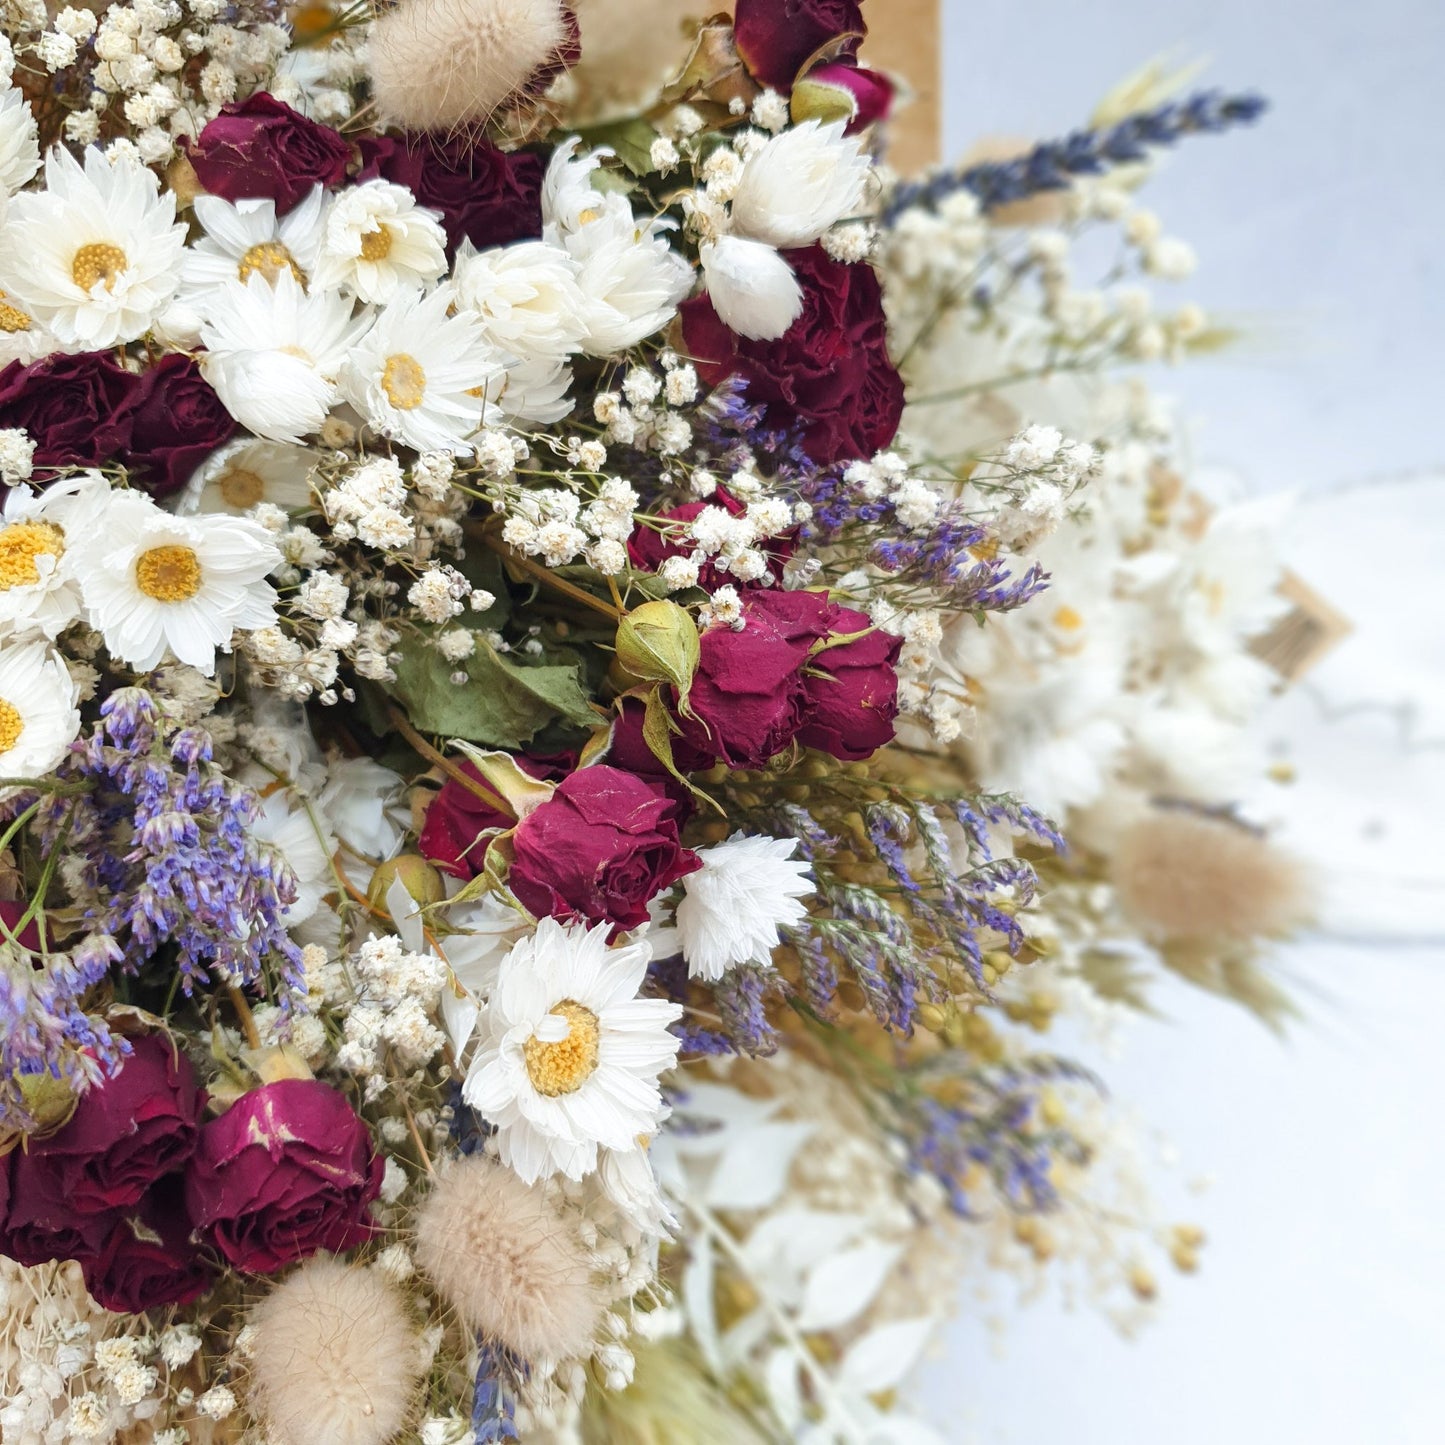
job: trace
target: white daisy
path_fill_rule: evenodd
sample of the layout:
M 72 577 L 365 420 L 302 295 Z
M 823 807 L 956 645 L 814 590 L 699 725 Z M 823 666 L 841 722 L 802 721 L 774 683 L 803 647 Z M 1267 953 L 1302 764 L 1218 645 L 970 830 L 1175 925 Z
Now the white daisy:
M 18 89 L 7 86 L 0 89 L 0 192 L 7 195 L 18 190 L 34 176 L 40 165 L 37 127 L 28 103 Z
M 76 567 L 90 624 L 100 631 L 112 656 L 142 672 L 158 665 L 168 652 L 208 676 L 214 674 L 216 650 L 230 651 L 234 631 L 274 626 L 276 592 L 264 578 L 282 559 L 273 539 L 257 523 L 227 516 L 178 517 L 164 511 L 139 493 L 116 494 L 102 528 L 76 545 Z
M 534 934 L 516 945 L 505 959 L 482 1019 L 480 1044 L 464 1085 L 464 1098 L 495 1127 L 500 1158 L 528 1183 L 559 1173 L 578 1180 L 597 1169 L 599 1146 L 626 1152 L 657 1129 L 665 1109 L 657 1084 L 660 1073 L 674 1064 L 679 1044 L 667 1027 L 682 1014 L 679 1004 L 637 997 L 650 960 L 650 949 L 642 942 L 607 948 L 608 925 L 568 926 L 543 918 Z
M 446 272 L 445 232 L 436 213 L 417 205 L 409 189 L 380 179 L 363 182 L 335 195 L 327 209 L 315 279 L 317 286 L 350 289 L 364 301 L 381 304 L 394 300 L 403 290 L 418 289 Z
M 223 512 L 243 516 L 261 502 L 291 510 L 307 506 L 312 498 L 309 475 L 318 455 L 307 448 L 266 440 L 244 439 L 230 443 L 212 454 L 193 475 L 177 510 L 184 514 Z
M 573 377 L 572 369 L 561 358 L 509 363 L 500 383 L 489 392 L 489 399 L 495 400 L 502 413 L 512 420 L 545 424 L 561 420 L 573 410 L 575 403 L 570 393 Z
M 98 473 L 87 473 L 60 480 L 40 493 L 23 484 L 9 490 L 0 519 L 0 633 L 38 632 L 52 639 L 82 615 L 81 594 L 71 550 L 74 539 L 103 532 L 112 490 Z
M 316 914 L 324 894 L 336 884 L 331 861 L 336 847 L 334 838 L 327 832 L 319 810 L 294 804 L 285 790 L 262 794 L 261 808 L 250 830 L 254 836 L 277 850 L 296 878 L 297 898 L 282 914 L 283 925 L 289 929 L 297 927 Z
M 683 880 L 684 896 L 676 911 L 676 927 L 691 977 L 708 981 L 720 980 L 730 968 L 747 963 L 768 966 L 779 941 L 779 927 L 800 922 L 807 914 L 801 899 L 814 892 L 807 861 L 791 861 L 798 841 L 737 833 L 724 842 L 698 851 L 703 866 Z
M 581 349 L 586 327 L 582 316 L 584 301 L 577 284 L 578 265 L 563 248 L 543 242 L 530 241 L 478 252 L 465 240 L 458 252 L 451 277 L 458 304 L 476 315 L 494 345 L 523 362 L 559 360 Z
M 272 281 L 285 269 L 304 287 L 311 278 L 321 241 L 325 195 L 319 185 L 279 220 L 272 199 L 243 199 L 233 203 L 212 195 L 198 195 L 193 202 L 193 212 L 206 233 L 186 252 L 182 273 L 182 293 L 190 296 L 233 279 L 245 283 L 253 273 Z
M 0 256 L 0 284 L 65 345 L 87 350 L 101 350 L 139 337 L 152 325 L 176 291 L 186 231 L 175 219 L 175 197 L 169 190 L 161 194 L 157 177 L 139 163 L 118 155 L 113 161 L 93 146 L 85 152 L 84 168 L 62 148 L 54 148 L 45 159 L 45 189 L 20 193 L 12 199 Z
M 44 643 L 36 640 L 0 648 L 0 776 L 7 778 L 39 778 L 55 768 L 79 733 L 80 717 L 76 705 L 76 686 L 62 659 Z
M 486 392 L 500 383 L 502 363 L 475 319 L 466 312 L 449 313 L 454 298 L 446 287 L 425 297 L 405 296 L 380 312 L 370 332 L 353 351 L 343 381 L 349 399 L 379 432 L 420 451 L 448 450 L 465 455 L 473 450 L 469 438 L 490 418 Z
M 245 282 L 231 281 L 211 292 L 208 314 L 199 334 L 207 350 L 201 358 L 203 372 L 233 417 L 257 435 L 272 441 L 298 443 L 305 434 L 318 432 L 338 395 L 338 380 L 348 354 L 370 323 L 367 314 L 353 319 L 351 300 L 330 292 L 306 293 L 288 270 L 279 271 L 273 283 L 254 271 Z
M 14 361 L 28 364 L 57 350 L 59 345 L 19 302 L 19 298 L 12 296 L 0 287 L 0 369 Z M 5 228 L 0 223 L 0 250 L 7 244 Z

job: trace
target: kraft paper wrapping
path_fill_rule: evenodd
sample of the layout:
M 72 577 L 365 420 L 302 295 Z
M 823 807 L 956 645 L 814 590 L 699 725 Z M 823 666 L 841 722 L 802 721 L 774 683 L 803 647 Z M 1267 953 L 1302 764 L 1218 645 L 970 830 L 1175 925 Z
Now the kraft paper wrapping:
M 861 56 L 869 66 L 889 73 L 904 82 L 910 99 L 895 115 L 890 125 L 888 162 L 899 174 L 910 175 L 939 160 L 941 152 L 942 0 L 871 0 L 863 6 L 870 33 Z

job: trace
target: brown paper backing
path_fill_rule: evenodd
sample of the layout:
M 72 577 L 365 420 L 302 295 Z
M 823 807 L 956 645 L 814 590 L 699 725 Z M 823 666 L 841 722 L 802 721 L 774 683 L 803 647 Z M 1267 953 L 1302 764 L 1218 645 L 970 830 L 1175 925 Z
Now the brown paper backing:
M 942 0 L 872 0 L 863 8 L 870 32 L 861 56 L 866 64 L 904 81 L 909 99 L 891 121 L 887 161 L 899 173 L 907 176 L 937 162 L 941 154 Z

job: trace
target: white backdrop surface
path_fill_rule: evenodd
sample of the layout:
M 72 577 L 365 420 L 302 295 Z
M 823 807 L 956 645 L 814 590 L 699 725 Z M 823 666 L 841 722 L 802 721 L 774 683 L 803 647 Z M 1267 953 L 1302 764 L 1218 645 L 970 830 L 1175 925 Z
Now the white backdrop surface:
M 1275 108 L 1254 132 L 1198 140 L 1151 185 L 1149 204 L 1201 253 L 1201 271 L 1179 293 L 1253 326 L 1258 339 L 1241 355 L 1157 378 L 1185 406 L 1198 465 L 1248 491 L 1300 493 L 1286 549 L 1290 563 L 1355 620 L 1355 634 L 1265 721 L 1275 754 L 1297 764 L 1300 782 L 1268 796 L 1287 838 L 1318 861 L 1326 898 L 1321 930 L 1282 958 L 1309 1016 L 1281 1043 L 1236 1009 L 1175 986 L 1159 995 L 1168 1021 L 1140 1023 L 1108 1075 L 1114 1092 L 1168 1132 L 1188 1168 L 1215 1181 L 1186 1211 L 1210 1232 L 1200 1276 L 1170 1281 L 1159 1319 L 1139 1340 L 1123 1341 L 1095 1313 L 1050 1302 L 1003 1310 L 1003 1335 L 968 1304 L 923 1383 L 929 1412 L 962 1445 L 1438 1445 L 1445 1440 L 1445 1048 L 1445 406 L 1445 294 L 1439 267 L 1445 208 L 1445 10 L 1438 0 L 1380 0 L 1368 7 L 1327 0 L 1100 0 L 946 0 L 946 149 L 956 155 L 983 133 L 1043 136 L 1081 125 L 1104 90 L 1152 56 L 1174 48 L 1215 59 L 1204 83 L 1264 90 Z

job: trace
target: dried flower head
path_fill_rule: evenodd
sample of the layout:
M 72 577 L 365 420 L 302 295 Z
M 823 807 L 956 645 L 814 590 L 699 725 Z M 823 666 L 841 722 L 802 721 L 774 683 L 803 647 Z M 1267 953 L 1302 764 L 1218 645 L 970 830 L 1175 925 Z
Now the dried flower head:
M 1309 887 L 1303 866 L 1264 837 L 1234 820 L 1181 807 L 1153 808 L 1121 837 L 1113 862 L 1115 888 L 1125 912 L 1155 937 L 1248 939 L 1283 935 L 1304 921 L 1310 910 Z
M 444 1171 L 418 1213 L 415 1259 L 470 1327 L 506 1346 L 522 1359 L 559 1361 L 587 1353 L 604 1309 L 604 1297 L 593 1279 L 588 1254 L 573 1223 L 558 1211 L 543 1188 L 525 1185 L 514 1173 L 482 1157 L 473 1156 Z
M 378 1272 L 317 1255 L 270 1293 L 253 1312 L 252 1403 L 280 1445 L 381 1445 L 392 1438 L 404 1424 L 419 1374 L 420 1350 L 417 1335 L 398 1289 Z
M 373 89 L 380 111 L 388 120 L 412 129 L 443 131 L 486 119 L 508 100 L 549 76 L 573 45 L 576 23 L 563 0 L 405 0 L 372 23 L 368 52 Z

